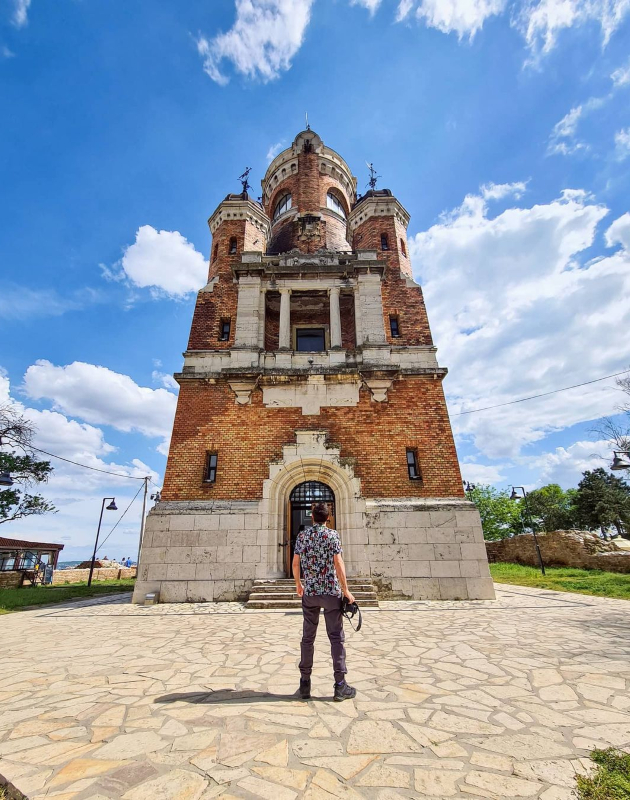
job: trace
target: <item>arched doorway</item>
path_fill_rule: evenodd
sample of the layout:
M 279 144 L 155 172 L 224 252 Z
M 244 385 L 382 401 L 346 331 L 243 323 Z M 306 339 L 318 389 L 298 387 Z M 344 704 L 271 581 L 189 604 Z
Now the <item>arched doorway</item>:
M 287 515 L 289 528 L 286 540 L 286 573 L 288 577 L 292 577 L 292 563 L 297 535 L 302 527 L 309 527 L 313 523 L 311 509 L 314 502 L 324 502 L 328 504 L 331 510 L 331 515 L 328 522 L 329 527 L 336 527 L 335 520 L 335 496 L 331 488 L 326 484 L 319 481 L 306 481 L 294 487 L 289 498 L 289 511 Z

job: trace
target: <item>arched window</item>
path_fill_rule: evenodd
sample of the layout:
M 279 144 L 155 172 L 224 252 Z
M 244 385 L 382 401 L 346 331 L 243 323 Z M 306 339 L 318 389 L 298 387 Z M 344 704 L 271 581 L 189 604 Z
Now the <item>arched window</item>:
M 289 210 L 292 206 L 292 197 L 289 192 L 281 197 L 276 206 L 274 211 L 273 218 L 274 221 L 282 214 Z
M 400 241 L 401 251 L 404 257 L 405 256 L 406 258 L 407 254 L 404 239 L 401 238 Z
M 237 252 L 237 238 L 235 237 L 231 237 L 229 243 L 229 248 L 228 252 L 230 255 L 238 253 Z
M 382 233 L 381 236 L 381 250 L 385 251 L 389 250 L 389 246 L 388 237 L 387 233 Z
M 338 198 L 331 192 L 328 192 L 326 197 L 327 207 L 335 212 L 341 216 L 345 219 L 346 218 L 346 214 L 344 209 Z

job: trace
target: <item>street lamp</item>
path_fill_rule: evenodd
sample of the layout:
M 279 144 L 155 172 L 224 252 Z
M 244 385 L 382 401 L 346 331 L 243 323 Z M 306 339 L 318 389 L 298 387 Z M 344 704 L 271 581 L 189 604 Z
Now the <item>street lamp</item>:
M 529 518 L 538 559 L 542 575 L 546 575 L 545 568 L 534 525 L 533 520 L 529 511 L 529 507 L 527 501 L 527 494 L 523 486 L 513 486 L 511 491 L 510 500 L 516 500 L 523 499 L 524 501 L 526 513 Z M 518 488 L 522 491 L 522 498 L 517 492 Z
M 88 587 L 91 586 L 96 557 L 97 550 L 103 513 L 105 506 L 105 502 L 108 500 L 112 501 L 106 506 L 107 510 L 116 511 L 117 507 L 115 503 L 115 498 L 111 497 L 105 497 L 102 501 L 102 505 L 99 520 L 96 537 L 93 555 L 91 561 L 90 570 L 88 580 Z
M 0 472 L 0 486 L 4 486 L 8 487 L 12 486 L 14 482 L 9 472 Z
M 620 470 L 626 469 L 630 469 L 630 461 L 622 459 L 619 454 L 622 454 L 629 458 L 630 458 L 630 451 L 614 451 L 614 456 L 612 464 L 610 465 L 610 469 L 615 471 Z

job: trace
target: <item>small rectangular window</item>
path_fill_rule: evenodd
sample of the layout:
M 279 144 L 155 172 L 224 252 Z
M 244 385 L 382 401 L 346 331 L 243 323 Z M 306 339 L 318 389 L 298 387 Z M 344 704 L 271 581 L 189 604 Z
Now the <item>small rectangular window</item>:
M 300 352 L 320 352 L 325 350 L 325 328 L 298 328 L 296 331 L 296 350 Z
M 231 319 L 221 319 L 220 326 L 219 336 L 219 340 L 224 341 L 228 341 L 230 337 L 231 327 Z
M 418 462 L 417 450 L 408 448 L 406 452 L 407 464 L 409 479 L 412 480 L 422 480 Z
M 385 251 L 389 250 L 389 246 L 388 237 L 386 233 L 382 233 L 381 236 L 381 250 Z
M 393 315 L 390 318 L 390 326 L 391 336 L 394 338 L 399 338 L 400 336 L 399 320 L 397 316 Z
M 205 473 L 204 482 L 209 483 L 213 483 L 216 481 L 217 463 L 218 457 L 217 453 L 207 453 L 206 462 L 206 468 Z
M 229 245 L 229 254 L 236 254 L 237 252 L 237 241 L 236 237 L 232 237 L 230 240 Z

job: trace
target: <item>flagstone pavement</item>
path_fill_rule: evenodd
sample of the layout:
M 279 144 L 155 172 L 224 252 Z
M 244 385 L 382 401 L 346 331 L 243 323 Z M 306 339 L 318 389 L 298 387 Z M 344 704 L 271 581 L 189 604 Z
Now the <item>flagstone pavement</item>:
M 589 771 L 588 752 L 594 747 L 630 745 L 630 604 L 621 601 L 498 585 L 498 601 L 382 603 L 382 609 L 364 613 L 364 627 L 358 634 L 347 629 L 349 679 L 358 689 L 357 700 L 334 704 L 328 646 L 323 623 L 318 634 L 312 701 L 295 699 L 301 616 L 295 613 L 245 611 L 241 604 L 131 606 L 128 595 L 0 616 L 0 773 L 31 799 L 191 800 L 265 798 L 269 800 L 401 800 L 405 798 L 532 798 L 564 800 L 574 797 L 575 775 Z

